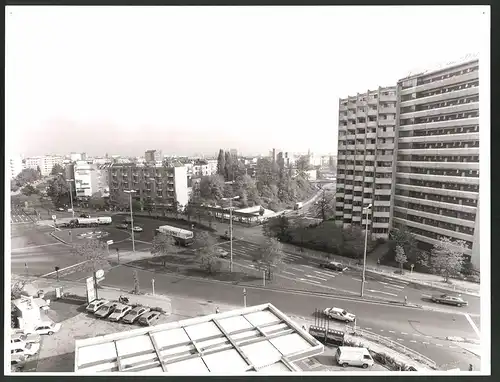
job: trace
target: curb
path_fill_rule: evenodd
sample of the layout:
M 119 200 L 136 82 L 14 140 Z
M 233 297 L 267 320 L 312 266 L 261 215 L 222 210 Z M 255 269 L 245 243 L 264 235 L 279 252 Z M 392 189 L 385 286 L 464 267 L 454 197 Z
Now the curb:
M 63 244 L 68 246 L 72 246 L 73 245 L 69 243 L 60 238 L 53 234 L 55 233 L 51 232 L 48 234 Z

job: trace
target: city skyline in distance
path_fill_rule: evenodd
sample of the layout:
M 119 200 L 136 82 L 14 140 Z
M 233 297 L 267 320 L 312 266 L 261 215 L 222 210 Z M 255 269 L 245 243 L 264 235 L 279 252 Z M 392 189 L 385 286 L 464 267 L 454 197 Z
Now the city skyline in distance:
M 125 156 L 137 156 L 147 149 L 161 149 L 165 154 L 182 155 L 202 154 L 215 155 L 220 148 L 236 148 L 243 153 L 266 153 L 274 146 L 293 152 L 337 153 L 338 99 L 358 91 L 393 85 L 415 67 L 427 67 L 436 62 L 451 61 L 477 50 L 482 32 L 483 7 L 407 7 L 249 8 L 137 8 L 133 9 L 9 7 L 7 16 L 6 65 L 6 135 L 9 149 L 27 156 L 80 151 L 90 155 L 119 154 Z M 367 36 L 365 28 L 352 28 L 353 19 L 357 25 L 368 25 L 381 33 Z M 441 40 L 442 30 L 453 39 Z M 347 42 L 343 36 L 345 30 L 349 30 Z M 359 40 L 373 43 L 359 45 Z M 110 19 L 114 31 L 109 33 Z

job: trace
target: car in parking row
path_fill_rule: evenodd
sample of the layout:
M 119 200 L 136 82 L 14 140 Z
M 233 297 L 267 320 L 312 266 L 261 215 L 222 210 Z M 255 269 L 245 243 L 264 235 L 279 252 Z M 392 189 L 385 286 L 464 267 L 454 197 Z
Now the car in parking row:
M 87 312 L 92 313 L 98 318 L 107 319 L 110 321 L 131 324 L 136 322 L 144 326 L 149 326 L 153 325 L 158 321 L 162 314 L 161 312 L 153 311 L 149 308 L 144 306 L 140 306 L 133 307 L 129 305 L 121 303 L 117 301 L 110 301 L 103 299 L 98 299 L 90 303 L 86 308 Z

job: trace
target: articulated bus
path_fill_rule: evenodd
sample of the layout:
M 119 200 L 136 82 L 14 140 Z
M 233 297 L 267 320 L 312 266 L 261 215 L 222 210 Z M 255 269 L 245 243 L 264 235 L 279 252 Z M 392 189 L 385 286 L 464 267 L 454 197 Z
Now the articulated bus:
M 161 233 L 172 236 L 178 245 L 187 246 L 191 245 L 193 242 L 193 238 L 194 236 L 192 231 L 186 230 L 168 225 L 164 225 L 159 227 L 155 230 L 155 234 Z

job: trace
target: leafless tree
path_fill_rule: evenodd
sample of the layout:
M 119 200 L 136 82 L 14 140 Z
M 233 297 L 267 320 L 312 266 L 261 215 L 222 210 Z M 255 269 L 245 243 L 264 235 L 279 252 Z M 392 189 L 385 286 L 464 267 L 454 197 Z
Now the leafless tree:
M 178 251 L 173 237 L 162 233 L 158 233 L 153 239 L 151 252 L 153 256 L 157 256 L 161 258 L 164 268 L 166 265 L 166 256 L 176 254 Z
M 257 265 L 257 269 L 266 271 L 267 277 L 270 281 L 272 279 L 273 271 L 272 271 L 278 264 L 282 263 L 284 258 L 283 247 L 282 243 L 275 238 L 268 238 L 267 242 L 261 246 L 260 250 L 254 253 L 253 260 Z
M 221 262 L 219 258 L 219 255 L 216 249 L 216 242 L 214 238 L 205 232 L 201 232 L 197 234 L 197 242 L 202 246 L 197 252 L 197 258 L 203 269 L 207 271 L 207 273 L 211 275 L 220 270 L 221 266 Z

